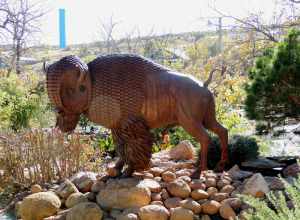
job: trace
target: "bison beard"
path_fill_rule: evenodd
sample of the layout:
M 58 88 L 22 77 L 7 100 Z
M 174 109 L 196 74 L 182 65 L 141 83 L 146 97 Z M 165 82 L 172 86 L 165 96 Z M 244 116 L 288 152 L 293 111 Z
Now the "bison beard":
M 153 142 L 153 137 L 147 124 L 145 120 L 142 118 L 130 116 L 124 123 L 120 124 L 120 127 L 112 129 L 112 133 L 114 141 L 116 144 L 116 149 L 117 153 L 120 158 L 115 167 L 121 171 L 124 164 L 127 164 L 128 166 L 124 172 L 124 175 L 127 176 L 131 175 L 133 171 L 140 171 L 149 168 L 150 161 L 151 155 L 151 150 Z

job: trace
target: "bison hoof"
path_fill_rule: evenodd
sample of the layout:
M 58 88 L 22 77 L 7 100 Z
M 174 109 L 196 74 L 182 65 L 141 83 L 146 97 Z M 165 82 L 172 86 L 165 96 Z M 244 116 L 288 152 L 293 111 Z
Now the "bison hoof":
M 132 169 L 128 167 L 127 168 L 126 167 L 122 173 L 121 178 L 124 178 L 131 177 L 134 171 L 132 170 L 134 169 Z
M 224 171 L 225 168 L 228 162 L 227 160 L 223 160 L 219 161 L 215 169 L 213 170 L 216 172 L 220 172 Z

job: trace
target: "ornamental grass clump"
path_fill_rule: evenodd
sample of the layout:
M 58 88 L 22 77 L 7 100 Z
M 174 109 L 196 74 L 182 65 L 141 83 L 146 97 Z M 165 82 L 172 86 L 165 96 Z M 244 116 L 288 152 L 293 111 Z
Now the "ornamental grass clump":
M 252 207 L 250 212 L 245 214 L 246 220 L 264 220 L 268 219 L 277 220 L 300 220 L 300 179 L 299 177 L 294 180 L 293 184 L 290 184 L 283 180 L 285 184 L 285 191 L 274 192 L 270 192 L 267 196 L 267 200 L 257 199 L 253 197 L 249 196 L 244 196 L 244 201 Z
M 7 133 L 0 136 L 0 162 L 0 170 L 2 170 L 2 176 L 1 181 L 14 182 L 25 184 L 40 183 L 50 182 L 68 177 L 81 170 L 90 170 L 94 171 L 97 164 L 97 161 L 90 162 L 95 153 L 94 148 L 91 146 L 89 137 L 85 137 L 79 134 L 66 135 L 55 129 L 51 130 L 32 130 L 17 134 L 13 133 Z

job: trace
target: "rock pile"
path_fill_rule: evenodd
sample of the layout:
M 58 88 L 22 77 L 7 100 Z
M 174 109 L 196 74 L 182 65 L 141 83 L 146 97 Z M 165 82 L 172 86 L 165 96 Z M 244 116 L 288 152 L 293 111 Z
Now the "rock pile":
M 247 194 L 261 198 L 272 189 L 280 190 L 284 187 L 279 178 L 273 177 L 264 178 L 261 174 L 242 171 L 237 165 L 227 172 L 217 173 L 210 171 L 203 172 L 199 178 L 195 179 L 191 177 L 195 169 L 193 164 L 194 152 L 190 143 L 184 142 L 171 151 L 164 151 L 153 155 L 151 168 L 147 171 L 136 173 L 130 178 L 105 178 L 90 172 L 81 172 L 68 180 L 46 192 L 40 192 L 44 190 L 35 184 L 32 188 L 32 194 L 24 199 L 17 207 L 20 218 L 24 220 L 95 220 L 190 220 L 199 219 L 203 220 L 216 219 L 243 219 L 244 209 L 250 208 L 239 199 L 238 194 Z M 107 172 L 112 174 L 115 172 Z

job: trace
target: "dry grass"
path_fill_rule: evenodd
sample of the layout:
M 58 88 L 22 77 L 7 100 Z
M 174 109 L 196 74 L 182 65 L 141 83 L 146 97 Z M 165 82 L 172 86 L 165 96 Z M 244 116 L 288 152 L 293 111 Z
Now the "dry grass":
M 7 133 L 0 136 L 0 170 L 2 170 L 2 176 L 0 175 L 0 180 L 8 182 L 15 182 L 24 184 L 43 183 L 65 178 L 70 176 L 80 170 L 87 170 L 96 171 L 98 163 L 94 160 L 92 163 L 90 158 L 95 158 L 95 151 L 91 145 L 89 137 L 84 137 L 78 134 L 74 134 L 66 136 L 57 130 L 50 130 L 46 131 L 38 130 L 31 130 L 19 134 Z

